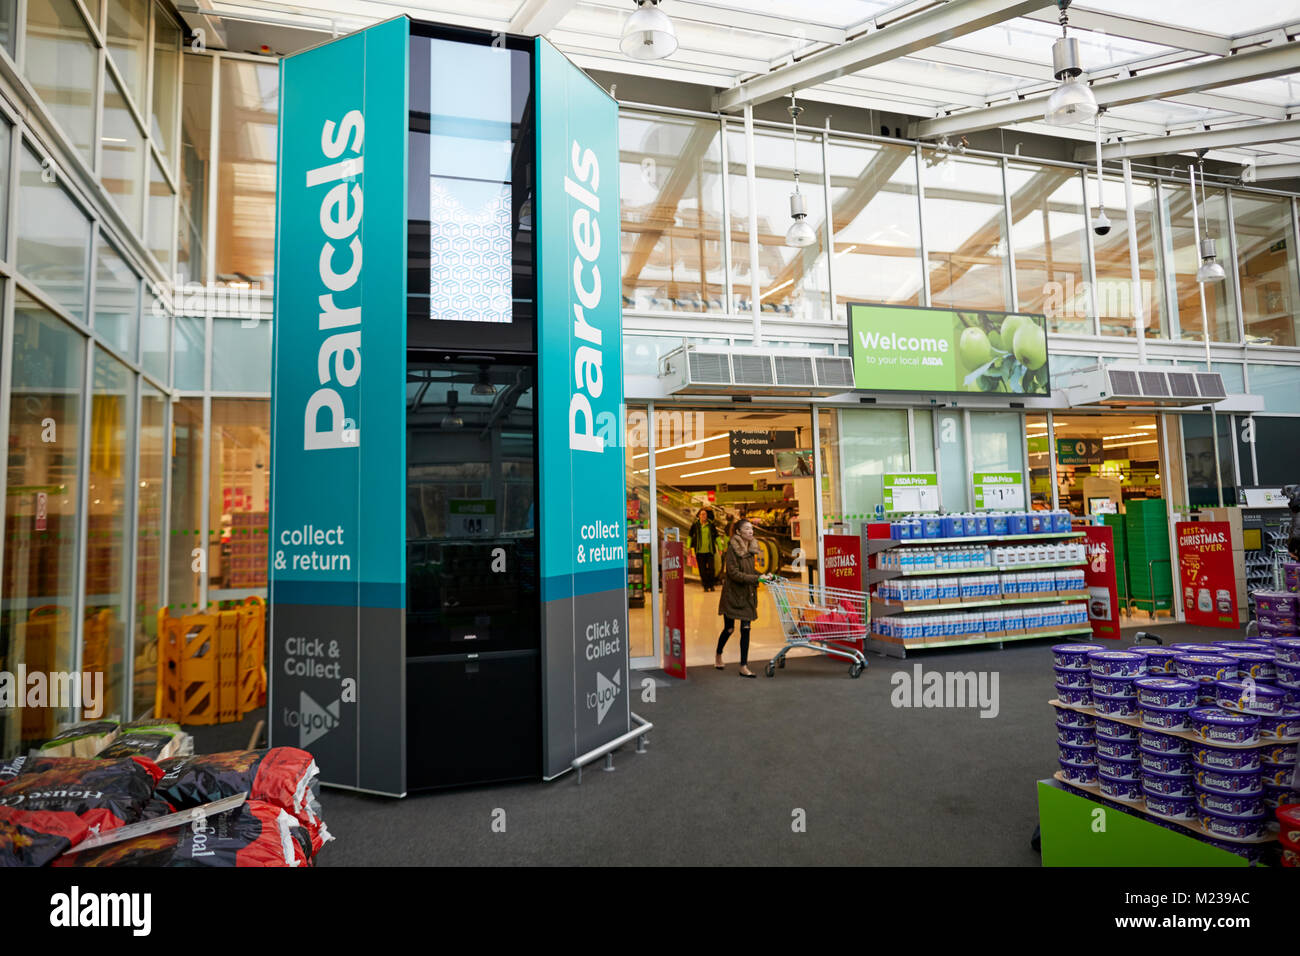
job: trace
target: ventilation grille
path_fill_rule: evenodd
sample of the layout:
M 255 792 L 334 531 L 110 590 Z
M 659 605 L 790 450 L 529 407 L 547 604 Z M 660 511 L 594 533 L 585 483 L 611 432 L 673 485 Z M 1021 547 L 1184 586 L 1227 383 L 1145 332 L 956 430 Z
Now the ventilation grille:
M 852 388 L 854 384 L 851 359 L 845 358 L 817 358 L 815 362 L 818 383 L 823 386 L 834 387 Z
M 1207 398 L 1226 398 L 1226 392 L 1222 377 L 1219 373 L 1197 373 L 1195 376 L 1200 395 Z
M 697 383 L 726 385 L 731 383 L 728 355 L 724 354 L 691 351 L 686 354 L 689 364 L 690 380 Z
M 1135 395 L 1139 394 L 1137 374 L 1129 371 L 1109 370 L 1108 374 L 1112 393 L 1119 395 Z
M 742 355 L 733 355 L 734 382 L 738 385 L 770 385 L 773 381 L 771 358 L 764 356 Z
M 773 357 L 775 368 L 775 380 L 777 384 L 787 386 L 811 386 L 815 384 L 813 373 L 813 366 L 810 358 L 794 356 L 778 356 Z
M 1148 397 L 1168 397 L 1170 393 L 1163 372 L 1151 371 L 1139 371 L 1138 376 L 1141 383 L 1141 394 Z
M 1166 373 L 1172 396 L 1183 398 L 1194 398 L 1198 395 L 1196 387 L 1195 377 L 1192 373 L 1176 372 Z

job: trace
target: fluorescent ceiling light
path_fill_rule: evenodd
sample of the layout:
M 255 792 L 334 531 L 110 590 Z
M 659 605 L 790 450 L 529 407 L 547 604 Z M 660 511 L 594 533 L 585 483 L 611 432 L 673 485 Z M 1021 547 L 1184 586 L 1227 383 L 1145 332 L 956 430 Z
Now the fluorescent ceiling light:
M 711 469 L 697 472 L 687 473 L 677 476 L 680 478 L 692 477 L 702 475 L 732 470 L 731 465 L 719 468 Z
M 706 462 L 729 458 L 729 452 L 723 454 L 695 459 L 689 459 L 678 462 L 662 464 L 656 466 L 656 471 L 666 468 L 693 466 Z
M 663 448 L 656 448 L 656 453 L 662 453 L 682 449 L 729 436 L 729 432 L 723 432 L 707 438 L 697 440 Z M 633 460 L 648 457 L 649 453 L 647 452 L 634 456 Z
M 1143 441 L 1138 441 L 1130 442 L 1126 441 L 1108 445 L 1103 445 L 1103 448 L 1128 447 L 1151 444 L 1156 444 L 1159 440 L 1153 439 Z
M 771 468 L 752 471 L 749 472 L 750 475 L 757 475 L 761 474 L 772 473 L 776 471 L 775 467 Z

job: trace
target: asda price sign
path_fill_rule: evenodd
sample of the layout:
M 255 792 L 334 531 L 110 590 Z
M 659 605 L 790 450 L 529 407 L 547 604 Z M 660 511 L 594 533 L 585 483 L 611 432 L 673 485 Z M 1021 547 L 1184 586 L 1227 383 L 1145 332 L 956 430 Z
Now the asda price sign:
M 878 391 L 968 392 L 1029 396 L 1050 395 L 1048 354 L 1045 319 L 1042 315 L 890 306 L 850 303 L 849 320 L 855 389 Z
M 882 495 L 884 511 L 889 513 L 936 512 L 940 507 L 938 476 L 935 472 L 887 473 L 882 475 Z
M 973 474 L 974 507 L 978 509 L 1016 511 L 1025 509 L 1024 476 L 1018 472 L 983 472 Z

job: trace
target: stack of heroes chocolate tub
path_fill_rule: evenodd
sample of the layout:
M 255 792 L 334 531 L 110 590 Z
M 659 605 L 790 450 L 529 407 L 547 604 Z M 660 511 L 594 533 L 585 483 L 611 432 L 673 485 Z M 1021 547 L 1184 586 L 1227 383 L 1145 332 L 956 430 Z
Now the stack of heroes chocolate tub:
M 1278 684 L 1278 675 L 1300 665 L 1300 639 L 1261 638 L 1208 644 L 1138 645 L 1114 651 L 1097 644 L 1064 644 L 1053 647 L 1059 763 L 1056 779 L 1068 787 L 1152 819 L 1162 826 L 1191 833 L 1208 842 L 1258 862 L 1269 855 L 1260 849 L 1275 844 L 1278 827 L 1274 814 L 1279 807 L 1300 803 L 1295 761 L 1300 737 L 1300 689 Z

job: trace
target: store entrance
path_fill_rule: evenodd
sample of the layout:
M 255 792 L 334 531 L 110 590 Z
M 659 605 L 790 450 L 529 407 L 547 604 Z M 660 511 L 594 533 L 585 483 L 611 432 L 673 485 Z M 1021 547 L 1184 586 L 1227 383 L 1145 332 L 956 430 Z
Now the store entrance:
M 1161 424 L 1157 415 L 1107 414 L 1089 415 L 1054 415 L 1053 422 L 1056 458 L 1056 477 L 1059 506 L 1078 516 L 1125 513 L 1130 501 L 1164 497 L 1160 450 L 1162 443 Z
M 633 658 L 656 655 L 653 609 L 663 605 L 653 601 L 654 561 L 659 560 L 664 540 L 676 538 L 683 543 L 685 554 L 685 638 L 687 667 L 711 666 L 722 622 L 718 609 L 724 581 L 724 552 L 732 531 L 742 518 L 753 522 L 759 553 L 755 563 L 760 574 L 773 573 L 809 582 L 817 580 L 816 484 L 813 464 L 816 435 L 810 410 L 757 409 L 740 411 L 677 407 L 656 409 L 640 443 L 630 412 L 627 450 L 630 541 L 639 525 L 645 545 L 630 556 L 629 576 L 642 569 L 644 592 L 629 584 L 629 647 Z M 760 586 L 757 621 L 751 626 L 750 663 L 767 661 L 784 644 L 783 633 L 767 591 Z M 660 547 L 651 547 L 651 441 L 654 446 L 654 526 Z M 733 670 L 740 656 L 738 631 L 729 641 L 723 658 Z

